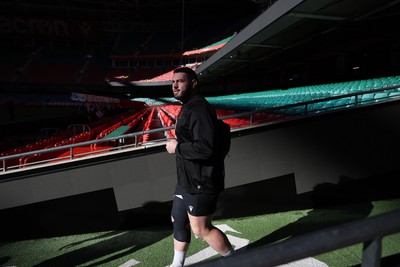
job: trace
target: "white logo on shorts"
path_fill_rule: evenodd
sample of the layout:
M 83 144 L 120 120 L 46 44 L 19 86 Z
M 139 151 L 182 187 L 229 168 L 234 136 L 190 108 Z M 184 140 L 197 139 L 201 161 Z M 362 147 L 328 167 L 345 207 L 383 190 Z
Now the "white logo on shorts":
M 191 211 L 192 213 L 193 207 L 194 206 L 189 206 L 190 213 Z

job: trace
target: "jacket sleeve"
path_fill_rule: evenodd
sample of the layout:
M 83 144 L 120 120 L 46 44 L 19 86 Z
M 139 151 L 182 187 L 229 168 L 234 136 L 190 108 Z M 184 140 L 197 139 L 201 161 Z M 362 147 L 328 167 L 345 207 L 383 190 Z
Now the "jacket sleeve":
M 205 160 L 210 159 L 213 153 L 214 141 L 214 127 L 212 118 L 206 110 L 193 108 L 187 115 L 188 124 L 189 130 L 192 135 L 192 140 L 186 140 L 182 142 L 179 142 L 176 151 L 176 155 L 185 159 L 190 160 Z

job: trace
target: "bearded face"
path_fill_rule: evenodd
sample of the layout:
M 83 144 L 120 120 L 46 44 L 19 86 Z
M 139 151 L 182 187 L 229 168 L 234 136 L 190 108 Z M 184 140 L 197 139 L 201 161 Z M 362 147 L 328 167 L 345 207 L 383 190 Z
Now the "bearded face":
M 193 93 L 197 85 L 197 81 L 194 79 L 191 80 L 188 74 L 182 72 L 178 72 L 173 74 L 172 83 L 172 89 L 174 98 L 184 103 L 188 100 Z

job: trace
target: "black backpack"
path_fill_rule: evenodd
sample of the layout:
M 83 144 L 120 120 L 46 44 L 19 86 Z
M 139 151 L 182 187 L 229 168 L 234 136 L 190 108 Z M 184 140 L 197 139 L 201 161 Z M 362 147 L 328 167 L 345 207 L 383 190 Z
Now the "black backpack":
M 216 128 L 216 146 L 218 153 L 218 158 L 222 159 L 223 161 L 228 154 L 230 150 L 231 142 L 231 138 L 230 125 L 224 122 L 223 120 L 217 119 Z

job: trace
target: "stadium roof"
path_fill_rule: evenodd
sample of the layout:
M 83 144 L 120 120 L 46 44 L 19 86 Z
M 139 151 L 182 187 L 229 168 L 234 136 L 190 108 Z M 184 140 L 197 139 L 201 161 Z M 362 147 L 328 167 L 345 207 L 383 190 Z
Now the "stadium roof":
M 237 71 L 244 68 L 250 68 L 260 71 L 273 68 L 278 68 L 292 64 L 298 64 L 314 58 L 322 58 L 333 55 L 348 54 L 358 51 L 362 52 L 365 47 L 378 46 L 389 43 L 394 44 L 399 43 L 399 37 L 395 26 L 399 19 L 400 0 L 365 0 L 361 1 L 351 0 L 279 0 L 257 18 L 234 38 L 198 68 L 202 81 L 206 82 Z M 380 49 L 385 49 L 383 45 Z
M 399 36 L 394 29 L 399 16 L 400 8 L 400 0 L 366 0 L 362 1 L 352 0 L 278 0 L 257 17 L 211 57 L 196 69 L 203 84 L 231 75 L 241 70 L 261 72 L 271 71 L 271 69 L 283 69 L 298 65 L 303 65 L 310 60 L 323 61 L 327 58 L 333 57 L 337 58 L 341 55 L 359 54 L 386 49 L 388 44 L 393 45 L 400 44 Z M 159 83 L 147 83 L 149 87 L 158 85 L 169 85 L 169 82 Z
M 267 0 L 242 0 L 238 1 L 224 0 L 217 1 L 209 0 L 172 0 L 168 1 L 158 0 L 115 1 L 109 0 L 96 1 L 92 0 L 40 0 L 34 1 L 0 0 L 0 13 L 9 16 L 24 16 L 54 15 L 65 18 L 98 20 L 106 23 L 110 30 L 129 31 L 139 25 L 150 28 L 162 25 L 168 27 L 180 27 L 182 23 L 191 23 L 213 25 L 229 20 L 233 23 L 243 17 L 252 18 L 248 26 L 238 31 L 236 36 L 206 61 L 197 69 L 202 83 L 217 81 L 244 69 L 248 72 L 255 71 L 261 73 L 277 69 L 283 69 L 305 64 L 311 60 L 325 61 L 326 58 L 357 53 L 363 53 L 373 47 L 375 52 L 387 48 L 389 43 L 392 48 L 400 45 L 400 36 L 395 31 L 400 13 L 400 0 Z

